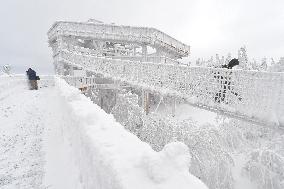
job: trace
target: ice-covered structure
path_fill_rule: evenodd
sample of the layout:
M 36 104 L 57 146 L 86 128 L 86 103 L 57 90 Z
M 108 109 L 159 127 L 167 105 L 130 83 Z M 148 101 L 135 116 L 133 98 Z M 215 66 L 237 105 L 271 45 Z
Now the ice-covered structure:
M 56 22 L 48 32 L 49 43 L 53 50 L 54 63 L 56 72 L 60 75 L 74 75 L 74 70 L 83 69 L 94 75 L 99 75 L 105 80 L 98 79 L 96 80 L 80 79 L 81 83 L 91 82 L 90 85 L 98 84 L 97 80 L 100 80 L 99 84 L 108 84 L 116 82 L 119 85 L 123 83 L 136 88 L 142 89 L 141 97 L 145 111 L 149 110 L 149 94 L 168 95 L 178 98 L 183 98 L 193 105 L 213 111 L 221 111 L 228 115 L 265 124 L 284 125 L 284 94 L 283 90 L 284 86 L 284 73 L 272 73 L 241 70 L 235 70 L 208 68 L 192 67 L 178 64 L 178 58 L 188 56 L 190 52 L 190 48 L 186 45 L 158 30 L 153 28 L 123 26 L 111 24 L 106 24 L 92 20 L 88 22 Z
M 180 64 L 177 59 L 190 55 L 190 47 L 159 31 L 152 28 L 121 26 L 113 24 L 105 24 L 96 20 L 90 20 L 86 22 L 56 22 L 48 32 L 49 43 L 52 48 L 56 73 L 66 80 L 70 84 L 82 90 L 107 112 L 113 113 L 117 121 L 126 126 L 128 130 L 137 135 L 141 140 L 151 144 L 154 149 L 160 149 L 166 144 L 176 139 L 183 141 L 188 145 L 191 140 L 196 141 L 205 146 L 212 141 L 218 141 L 218 136 L 211 135 L 206 127 L 201 134 L 197 128 L 196 136 L 192 136 L 193 132 L 188 132 L 178 123 L 172 121 L 151 113 L 160 103 L 164 99 L 171 101 L 172 110 L 174 115 L 176 101 L 182 101 L 198 107 L 247 121 L 268 126 L 275 125 L 284 126 L 284 74 L 245 70 L 233 70 L 217 68 L 197 67 L 192 67 Z M 203 173 L 197 171 L 193 173 L 215 188 L 229 188 L 232 179 L 229 168 L 230 160 L 221 149 L 217 149 L 215 144 L 212 148 L 195 153 L 198 160 L 208 158 L 207 153 L 216 155 L 216 158 L 210 158 L 208 165 L 214 166 L 203 166 Z M 219 64 L 229 60 L 216 56 Z M 194 167 L 194 171 L 200 169 L 203 162 Z M 244 53 L 242 53 L 243 61 L 247 61 Z M 119 117 L 125 113 L 123 120 Z M 218 165 L 222 165 L 222 169 L 219 169 Z M 227 175 L 225 181 L 223 173 Z M 217 173 L 213 170 L 222 170 Z M 198 139 L 200 135 L 205 137 Z M 129 100 L 133 106 L 129 105 Z M 186 129 L 188 124 L 184 124 Z
M 56 56 L 63 48 L 72 52 L 79 52 L 85 55 L 90 55 L 98 57 L 102 57 L 116 59 L 148 62 L 167 63 L 175 63 L 176 59 L 188 56 L 190 52 L 190 47 L 184 44 L 164 33 L 154 28 L 139 27 L 121 26 L 122 25 L 105 24 L 99 21 L 91 19 L 87 22 L 56 22 L 48 32 L 49 43 L 53 50 L 53 55 Z M 63 74 L 64 70 L 59 66 L 63 65 L 55 63 L 57 73 Z

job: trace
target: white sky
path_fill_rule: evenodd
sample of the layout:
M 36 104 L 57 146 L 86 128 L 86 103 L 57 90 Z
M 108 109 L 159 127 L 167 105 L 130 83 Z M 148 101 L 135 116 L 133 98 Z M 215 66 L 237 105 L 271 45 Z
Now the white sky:
M 108 23 L 113 22 L 117 24 L 125 25 L 144 26 L 154 27 L 191 46 L 191 55 L 190 59 L 193 61 L 199 57 L 209 58 L 217 53 L 221 55 L 226 55 L 229 51 L 235 56 L 240 46 L 246 45 L 249 57 L 259 59 L 263 57 L 273 57 L 277 59 L 284 55 L 284 0 L 189 0 L 139 0 L 141 1 L 133 0 L 1 0 L 0 13 L 0 22 L 1 26 L 0 33 L 0 66 L 9 63 L 15 72 L 23 72 L 29 67 L 34 67 L 40 74 L 53 72 L 51 50 L 48 46 L 46 33 L 53 23 L 58 20 L 81 21 L 87 21 L 90 17 Z

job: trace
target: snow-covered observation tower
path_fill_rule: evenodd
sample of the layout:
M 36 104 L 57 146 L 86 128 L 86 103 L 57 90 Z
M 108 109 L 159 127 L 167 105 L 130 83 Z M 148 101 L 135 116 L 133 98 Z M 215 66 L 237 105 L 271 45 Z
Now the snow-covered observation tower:
M 112 24 L 105 24 L 96 20 L 90 20 L 86 22 L 56 22 L 48 32 L 49 44 L 52 48 L 55 68 L 57 74 L 65 77 L 68 82 L 84 90 L 88 87 L 116 90 L 131 88 L 129 91 L 138 95 L 138 103 L 148 115 L 151 110 L 151 105 L 159 107 L 161 100 L 171 96 L 174 113 L 176 101 L 183 100 L 192 105 L 243 119 L 266 124 L 284 125 L 284 73 L 272 73 L 257 71 L 235 70 L 216 68 L 192 67 L 180 64 L 177 59 L 189 56 L 190 52 L 190 47 L 162 32 L 154 28 L 123 26 Z M 102 98 L 98 103 L 102 105 L 111 101 Z M 115 104 L 116 98 L 110 103 Z M 152 98 L 157 95 L 161 98 Z M 75 76 L 80 76 L 77 80 Z
M 74 52 L 79 52 L 88 55 L 92 55 L 98 57 L 104 57 L 108 58 L 148 62 L 175 63 L 177 59 L 188 56 L 190 52 L 190 47 L 184 44 L 164 33 L 154 28 L 138 27 L 123 26 L 111 24 L 105 24 L 99 21 L 91 19 L 87 22 L 56 22 L 48 32 L 49 42 L 50 45 L 53 49 L 54 56 L 56 56 L 59 50 L 63 49 Z M 60 68 L 56 67 L 56 72 L 61 72 Z

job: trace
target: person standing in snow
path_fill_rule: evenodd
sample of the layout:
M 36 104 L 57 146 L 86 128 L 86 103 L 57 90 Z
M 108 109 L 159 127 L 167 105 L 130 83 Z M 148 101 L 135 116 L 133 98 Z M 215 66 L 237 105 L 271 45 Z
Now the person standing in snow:
M 38 90 L 38 87 L 37 80 L 39 80 L 39 78 L 40 77 L 36 76 L 36 73 L 33 69 L 29 68 L 26 72 L 28 77 L 30 90 Z
M 236 96 L 239 96 L 238 93 L 234 92 L 231 86 L 231 78 L 230 76 L 231 72 L 230 72 L 228 77 L 220 75 L 220 72 L 218 72 L 217 76 L 213 76 L 217 79 L 218 79 L 221 85 L 221 89 L 215 96 L 215 101 L 220 103 L 221 102 L 225 101 L 226 93 L 229 91 Z M 238 59 L 234 58 L 226 65 L 222 65 L 222 68 L 232 69 L 235 66 L 239 65 L 239 63 Z M 241 97 L 237 98 L 240 100 L 241 100 Z M 228 103 L 227 101 L 226 103 Z
M 232 69 L 233 67 L 239 65 L 239 60 L 235 58 L 231 60 L 228 64 L 229 65 L 222 65 L 222 68 Z

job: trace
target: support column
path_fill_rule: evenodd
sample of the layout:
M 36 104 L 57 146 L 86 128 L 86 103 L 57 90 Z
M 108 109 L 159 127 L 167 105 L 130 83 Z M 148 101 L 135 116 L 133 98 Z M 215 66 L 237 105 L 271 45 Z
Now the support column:
M 150 106 L 149 92 L 143 90 L 142 93 L 142 106 L 144 110 L 144 111 L 146 114 L 147 115 L 148 115 Z
M 73 66 L 70 65 L 69 68 L 69 74 L 70 76 L 74 76 L 74 70 Z
M 147 45 L 143 45 L 142 47 L 142 51 L 143 61 L 146 61 L 147 59 Z
M 100 106 L 102 110 L 103 108 L 103 97 L 101 95 L 100 100 Z
M 163 61 L 161 55 L 162 57 L 162 53 L 160 49 L 158 47 L 156 50 L 156 56 L 158 57 L 156 61 L 157 62 L 162 63 Z
M 176 100 L 177 99 L 173 98 L 172 103 L 172 117 L 175 117 L 176 109 Z
M 58 49 L 62 50 L 63 45 L 63 41 L 62 37 L 59 37 L 55 40 L 57 41 Z
M 57 68 L 56 66 L 57 72 L 57 74 L 60 75 L 64 75 L 64 62 L 60 61 L 57 62 Z

